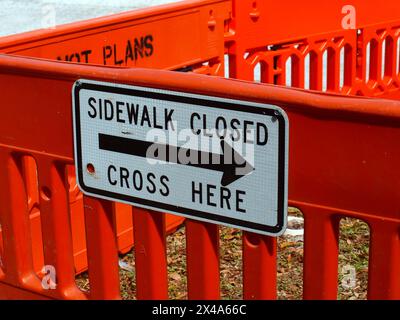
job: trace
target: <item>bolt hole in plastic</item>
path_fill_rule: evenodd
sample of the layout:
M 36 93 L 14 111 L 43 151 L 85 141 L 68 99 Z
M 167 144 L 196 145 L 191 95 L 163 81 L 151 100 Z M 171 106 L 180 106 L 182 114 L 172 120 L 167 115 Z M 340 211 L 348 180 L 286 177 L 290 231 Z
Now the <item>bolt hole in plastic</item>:
M 87 172 L 90 174 L 94 174 L 95 172 L 95 168 L 93 164 L 92 163 L 88 163 L 90 164 L 87 164 Z

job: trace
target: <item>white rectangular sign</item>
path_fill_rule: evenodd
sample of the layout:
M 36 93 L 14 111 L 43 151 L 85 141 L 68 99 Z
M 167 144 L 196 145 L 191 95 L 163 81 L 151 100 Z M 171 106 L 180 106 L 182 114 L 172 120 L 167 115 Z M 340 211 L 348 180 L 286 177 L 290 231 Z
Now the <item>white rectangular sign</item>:
M 286 114 L 278 106 L 187 93 L 85 80 L 78 80 L 73 87 L 73 104 L 75 155 L 78 183 L 85 194 L 109 200 L 122 202 L 154 210 L 175 214 L 194 219 L 238 228 L 262 234 L 278 236 L 286 229 L 287 204 L 288 122 Z

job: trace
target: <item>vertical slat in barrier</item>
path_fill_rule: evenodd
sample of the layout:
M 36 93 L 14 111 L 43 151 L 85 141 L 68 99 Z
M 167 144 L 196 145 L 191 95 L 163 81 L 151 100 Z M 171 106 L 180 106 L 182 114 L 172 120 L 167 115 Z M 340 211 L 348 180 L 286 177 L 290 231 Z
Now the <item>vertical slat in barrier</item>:
M 310 208 L 301 208 L 305 218 L 304 255 L 304 273 L 303 277 L 304 283 L 304 289 L 303 298 L 309 300 L 336 300 L 338 287 L 338 261 L 339 239 L 339 218 L 332 216 L 325 210 L 314 207 Z
M 376 300 L 379 299 L 400 299 L 400 230 L 399 225 L 390 221 L 388 222 L 376 222 L 371 227 L 371 232 L 369 270 L 368 295 L 368 298 Z
M 45 156 L 37 158 L 40 199 L 40 209 L 43 239 L 45 265 L 49 265 L 54 267 L 56 272 L 57 286 L 57 290 L 62 297 L 67 299 L 80 298 L 85 298 L 84 294 L 78 289 L 75 283 L 75 275 L 73 254 L 72 237 L 70 222 L 68 192 L 66 184 L 66 178 L 65 165 L 57 162 L 53 159 Z
M 367 58 L 369 53 L 367 54 L 367 46 L 368 42 L 365 39 L 364 33 L 359 37 L 357 46 L 354 46 L 352 49 L 359 52 L 356 56 L 354 61 L 352 62 L 356 65 L 355 68 L 356 73 L 355 76 L 355 80 L 360 79 L 361 79 L 366 82 L 367 76 L 367 68 L 369 73 L 369 67 L 368 60 Z M 358 66 L 360 65 L 361 67 Z
M 341 64 L 340 55 L 340 48 L 336 47 L 338 48 L 332 49 L 334 48 L 328 48 L 327 55 L 328 53 L 327 70 L 327 91 L 339 92 L 340 90 L 340 73 L 341 67 L 340 62 Z
M 304 78 L 305 69 L 304 62 L 304 58 L 298 55 L 292 55 L 292 87 L 303 88 L 304 88 L 305 76 Z
M 161 213 L 133 207 L 134 238 L 135 242 L 135 259 L 136 273 L 137 299 L 154 300 L 164 300 L 168 298 L 167 266 L 166 255 L 165 215 Z
M 276 299 L 277 295 L 276 284 L 276 239 L 257 235 L 247 232 L 243 232 L 243 295 L 244 299 L 267 299 L 271 300 Z M 243 58 L 245 52 L 240 48 L 236 48 L 233 57 L 231 65 L 231 76 L 234 78 L 252 81 L 254 76 L 254 72 L 248 62 Z
M 190 220 L 186 220 L 186 239 L 187 261 L 188 291 L 188 298 L 192 300 L 209 299 L 220 299 L 220 284 L 219 261 L 219 228 L 217 225 Z
M 2 148 L 0 154 L 0 163 L 2 164 L 0 170 L 0 194 L 1 210 L 0 221 L 2 230 L 3 246 L 3 265 L 7 280 L 16 283 L 26 282 L 25 280 L 33 275 L 33 270 L 31 246 L 31 234 L 29 230 L 29 224 L 27 202 L 23 179 L 22 175 L 15 158 L 7 151 Z
M 370 73 L 370 79 L 376 81 L 378 81 L 382 79 L 382 62 L 383 64 L 382 58 L 383 54 L 382 45 L 382 39 L 377 38 L 376 41 L 377 42 L 373 41 L 371 43 L 370 68 L 371 72 Z
M 309 72 L 310 84 L 310 88 L 311 90 L 315 90 L 322 91 L 323 87 L 323 71 L 324 73 L 323 64 L 323 57 L 322 53 L 318 47 L 315 51 L 311 51 L 310 54 L 310 68 Z
M 119 279 L 118 256 L 115 228 L 113 219 L 113 203 L 109 201 L 101 200 L 90 197 L 84 197 L 85 219 L 87 245 L 88 265 L 90 285 L 90 297 L 93 299 L 120 299 L 120 284 Z
M 390 51 L 388 60 L 390 67 L 391 68 L 387 69 L 387 74 L 385 74 L 393 79 L 400 77 L 400 72 L 398 72 L 398 66 L 397 64 L 398 62 L 400 67 L 400 54 L 398 50 L 399 50 L 399 41 L 396 39 L 400 39 L 398 38 L 392 37 L 391 42 L 392 40 L 392 44 L 389 46 L 391 50 Z
M 244 52 L 237 50 L 231 54 L 232 56 L 232 60 L 231 58 L 232 63 L 230 63 L 230 77 L 243 80 L 252 81 L 254 80 L 254 70 L 250 64 L 244 59 L 245 52 Z
M 275 238 L 258 235 L 244 231 L 243 236 L 243 298 L 250 300 L 273 300 L 277 298 L 277 282 L 276 275 L 277 261 L 276 252 L 277 243 Z
M 282 55 L 277 58 L 278 63 L 277 64 L 277 69 L 278 67 L 277 73 L 278 75 L 277 84 L 282 86 L 286 86 L 287 81 L 286 68 L 286 62 L 288 58 L 288 56 L 286 55 Z

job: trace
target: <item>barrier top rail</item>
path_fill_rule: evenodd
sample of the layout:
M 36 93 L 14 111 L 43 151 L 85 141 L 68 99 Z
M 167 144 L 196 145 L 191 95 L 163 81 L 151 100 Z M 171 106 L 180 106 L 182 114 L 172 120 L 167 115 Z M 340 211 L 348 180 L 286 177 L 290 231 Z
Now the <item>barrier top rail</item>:
M 316 91 L 312 92 L 301 89 L 279 87 L 266 84 L 255 85 L 241 80 L 233 80 L 229 81 L 219 78 L 210 78 L 206 76 L 136 68 L 132 69 L 123 69 L 111 66 L 100 67 L 80 64 L 21 57 L 1 54 L 0 59 L 0 65 L 3 74 L 17 75 L 21 76 L 29 75 L 51 79 L 74 81 L 80 78 L 103 80 L 118 79 L 119 82 L 141 86 L 161 87 L 167 89 L 189 91 L 195 93 L 221 96 L 221 92 L 229 92 L 238 99 L 251 96 L 254 101 L 267 100 L 274 104 L 282 104 L 288 107 L 291 111 L 316 115 L 320 117 L 346 119 L 353 122 L 372 121 L 376 124 L 382 124 L 395 125 L 400 119 L 400 102 L 396 101 L 363 97 L 350 97 Z M 2 118 L 5 124 L 10 123 L 10 126 L 3 126 L 0 130 L 0 135 L 3 139 L 13 133 L 22 137 L 28 137 L 23 133 L 19 133 L 19 128 L 14 128 L 12 122 Z M 26 131 L 35 131 L 32 126 L 31 117 L 27 116 L 20 120 L 26 124 Z M 60 153 L 53 151 L 49 153 L 59 154 L 65 157 L 71 157 L 71 146 L 68 147 L 69 152 L 64 151 Z M 236 91 L 235 87 L 240 83 L 241 91 Z M 48 136 L 44 132 L 40 132 L 42 136 Z M 18 147 L 28 147 L 23 144 Z M 6 139 L 1 142 L 6 144 Z M 63 146 L 53 146 L 58 148 Z

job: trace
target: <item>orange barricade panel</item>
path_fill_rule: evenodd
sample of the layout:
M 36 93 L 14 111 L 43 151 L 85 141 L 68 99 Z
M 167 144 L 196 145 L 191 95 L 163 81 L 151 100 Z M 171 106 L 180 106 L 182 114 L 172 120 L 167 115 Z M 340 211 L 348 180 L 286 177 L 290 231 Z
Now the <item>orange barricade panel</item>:
M 0 52 L 34 57 L 73 62 L 128 67 L 142 67 L 162 69 L 176 69 L 221 58 L 223 47 L 221 40 L 221 34 L 224 30 L 224 22 L 230 18 L 231 5 L 230 1 L 222 0 L 205 0 L 201 1 L 190 1 L 186 3 L 166 5 L 155 8 L 151 8 L 134 11 L 62 26 L 53 31 L 35 31 L 18 36 L 4 37 L 0 42 Z
M 227 54 L 230 58 L 230 77 L 329 92 L 338 92 L 345 94 L 386 97 L 395 99 L 399 97 L 399 58 L 400 36 L 399 1 L 386 1 L 384 6 L 377 1 L 353 1 L 351 5 L 355 10 L 356 28 L 350 29 L 344 25 L 348 6 L 347 1 L 318 1 L 311 0 L 304 2 L 288 1 L 284 3 L 273 1 L 233 1 L 234 18 L 231 24 L 232 28 L 226 37 Z M 259 70 L 259 79 L 254 78 L 255 67 Z
M 200 65 L 204 62 L 211 60 L 222 68 L 223 44 L 222 39 L 224 23 L 229 17 L 231 5 L 229 1 L 217 1 L 194 1 L 190 4 L 162 6 L 158 9 L 145 9 L 63 26 L 51 31 L 36 31 L 0 39 L 0 51 L 15 55 L 19 55 L 63 61 L 125 67 L 139 67 L 175 69 L 194 64 Z M 71 184 L 70 201 L 75 259 L 75 267 L 78 274 L 86 269 L 87 265 L 82 195 L 76 185 L 74 169 L 68 173 Z M 116 204 L 115 216 L 119 252 L 126 253 L 133 247 L 133 232 L 132 219 L 127 213 L 131 208 L 120 204 Z M 36 270 L 40 271 L 43 265 L 40 215 L 36 205 L 35 214 L 31 215 L 31 227 L 34 246 Z M 167 214 L 166 221 L 167 232 L 171 232 L 184 222 L 182 218 Z M 186 25 L 196 25 L 195 29 L 187 30 Z M 35 191 L 36 177 L 31 182 Z M 36 173 L 33 166 L 31 175 Z

